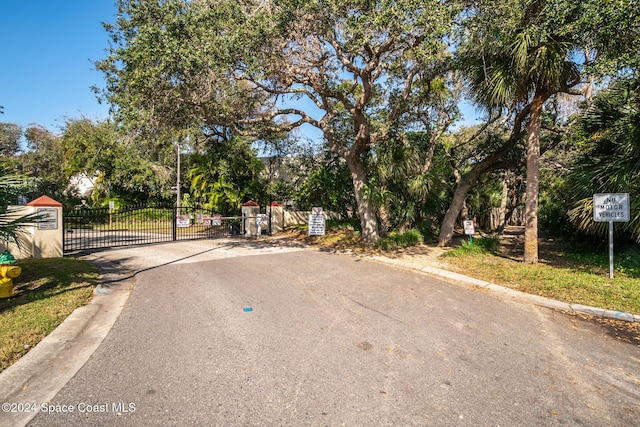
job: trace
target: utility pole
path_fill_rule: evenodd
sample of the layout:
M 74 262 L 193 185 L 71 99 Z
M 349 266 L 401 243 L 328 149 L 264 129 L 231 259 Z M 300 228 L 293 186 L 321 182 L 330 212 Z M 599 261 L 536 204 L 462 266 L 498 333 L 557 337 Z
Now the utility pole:
M 176 191 L 177 197 L 176 207 L 180 210 L 181 196 L 181 144 L 180 140 L 178 140 L 177 145 L 177 187 Z M 177 213 L 180 214 L 180 212 Z

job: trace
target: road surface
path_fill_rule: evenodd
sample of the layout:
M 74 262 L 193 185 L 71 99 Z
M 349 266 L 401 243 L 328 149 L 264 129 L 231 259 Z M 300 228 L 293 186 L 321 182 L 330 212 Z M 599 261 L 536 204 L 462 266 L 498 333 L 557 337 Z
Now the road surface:
M 591 425 L 628 426 L 640 423 L 640 348 L 611 338 L 600 325 L 459 284 L 448 283 L 425 274 L 355 257 L 294 247 L 274 247 L 250 241 L 197 241 L 103 251 L 96 257 L 135 272 L 135 286 L 120 317 L 97 351 L 51 402 L 36 402 L 39 412 L 29 426 L 152 426 L 185 425 L 338 426 L 556 426 Z

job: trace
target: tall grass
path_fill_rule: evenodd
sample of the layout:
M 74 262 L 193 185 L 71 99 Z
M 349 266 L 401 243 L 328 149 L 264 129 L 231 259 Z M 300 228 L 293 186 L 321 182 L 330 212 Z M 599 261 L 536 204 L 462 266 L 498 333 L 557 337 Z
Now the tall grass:
M 470 241 L 463 240 L 458 248 L 451 250 L 443 255 L 447 257 L 456 257 L 474 255 L 483 255 L 490 254 L 494 255 L 498 253 L 500 244 L 499 239 L 492 237 L 485 237 L 483 238 L 474 239 Z
M 418 245 L 423 243 L 423 236 L 417 229 L 411 229 L 402 233 L 392 232 L 387 236 L 379 239 L 376 243 L 376 248 L 387 251 Z

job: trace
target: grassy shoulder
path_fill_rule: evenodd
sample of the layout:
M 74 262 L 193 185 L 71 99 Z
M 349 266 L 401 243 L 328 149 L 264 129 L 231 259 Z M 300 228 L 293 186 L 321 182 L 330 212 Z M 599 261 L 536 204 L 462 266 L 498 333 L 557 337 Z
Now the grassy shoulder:
M 479 279 L 531 294 L 538 295 L 573 304 L 580 304 L 636 314 L 640 314 L 640 278 L 635 269 L 620 261 L 615 266 L 614 279 L 609 279 L 608 260 L 603 256 L 594 256 L 586 257 L 570 252 L 558 245 L 546 247 L 541 250 L 540 262 L 533 265 L 523 263 L 518 257 L 514 257 L 501 247 L 497 247 L 495 252 L 487 251 L 473 251 L 456 249 L 444 255 L 446 264 L 450 270 Z
M 51 332 L 77 308 L 88 303 L 98 280 L 98 269 L 83 261 L 69 258 L 57 258 L 55 259 L 35 259 L 21 260 L 18 264 L 22 269 L 22 275 L 14 280 L 14 285 L 17 295 L 11 298 L 0 300 L 0 368 L 0 372 L 15 362 Z

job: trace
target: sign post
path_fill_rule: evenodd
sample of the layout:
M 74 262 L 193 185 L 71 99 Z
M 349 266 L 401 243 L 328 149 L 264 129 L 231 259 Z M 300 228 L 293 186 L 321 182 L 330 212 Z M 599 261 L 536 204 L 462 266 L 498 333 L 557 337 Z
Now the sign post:
M 464 222 L 463 220 L 464 233 L 469 236 L 470 247 L 472 247 L 473 243 L 472 238 L 475 232 L 474 226 L 474 222 L 471 220 L 465 220 Z
M 595 222 L 609 222 L 609 277 L 614 278 L 614 251 L 613 246 L 614 222 L 626 222 L 630 221 L 630 202 L 628 193 L 602 193 L 593 195 L 593 213 Z

